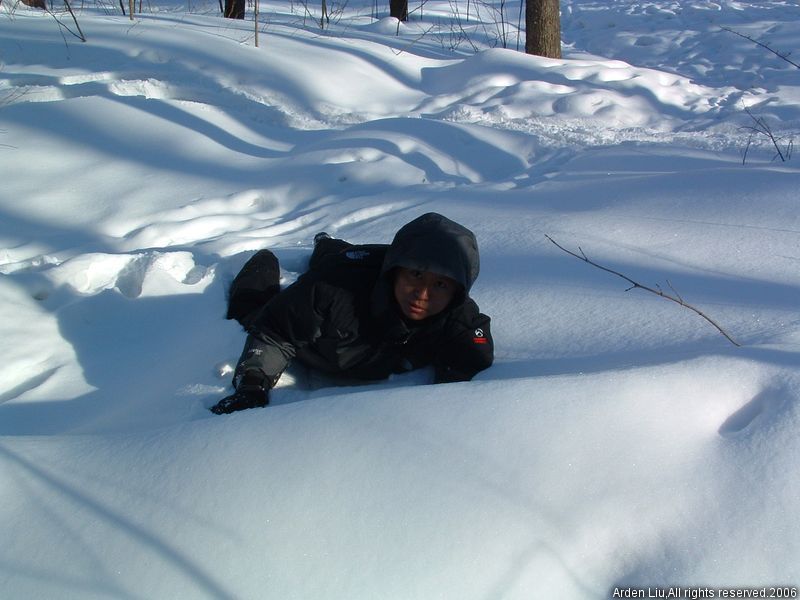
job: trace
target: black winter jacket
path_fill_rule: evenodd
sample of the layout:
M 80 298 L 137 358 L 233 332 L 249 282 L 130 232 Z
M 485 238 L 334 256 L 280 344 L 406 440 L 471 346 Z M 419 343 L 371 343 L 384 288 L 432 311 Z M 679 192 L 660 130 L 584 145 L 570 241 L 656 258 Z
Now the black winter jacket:
M 490 331 L 490 318 L 482 313 L 468 293 L 479 272 L 479 255 L 474 235 L 464 227 L 438 214 L 429 213 L 411 222 L 398 232 L 391 245 L 369 245 L 355 246 L 341 240 L 325 239 L 316 245 L 308 270 L 293 284 L 272 298 L 249 324 L 249 337 L 237 370 L 237 377 L 254 369 L 262 372 L 270 388 L 293 358 L 329 374 L 358 379 L 382 379 L 392 375 L 433 364 L 436 383 L 468 380 L 493 363 L 493 343 Z M 395 267 L 435 272 L 455 279 L 463 289 L 443 312 L 420 322 L 408 322 L 402 316 L 392 293 Z

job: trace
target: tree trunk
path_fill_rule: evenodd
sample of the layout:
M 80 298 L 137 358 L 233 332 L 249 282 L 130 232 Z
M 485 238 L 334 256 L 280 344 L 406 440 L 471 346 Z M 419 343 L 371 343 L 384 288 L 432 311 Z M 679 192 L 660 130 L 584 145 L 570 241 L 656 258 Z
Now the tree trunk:
M 560 10 L 559 0 L 526 0 L 526 53 L 552 58 L 561 58 L 561 43 Z
M 390 0 L 390 15 L 396 18 L 401 21 L 408 21 L 408 0 Z
M 225 0 L 224 16 L 227 18 L 236 19 L 245 19 L 245 14 L 246 0 Z
M 324 29 L 325 25 L 330 23 L 328 12 L 327 5 L 327 0 L 322 0 L 321 6 L 320 29 Z

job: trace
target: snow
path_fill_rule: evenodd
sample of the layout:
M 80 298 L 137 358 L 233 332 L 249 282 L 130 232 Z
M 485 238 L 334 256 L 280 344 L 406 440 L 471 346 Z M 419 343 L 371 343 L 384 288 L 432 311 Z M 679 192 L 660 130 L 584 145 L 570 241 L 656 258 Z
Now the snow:
M 88 41 L 81 44 L 41 12 L 5 2 L 0 8 L 0 534 L 0 596 L 11 598 L 591 599 L 612 597 L 615 589 L 770 587 L 800 585 L 800 479 L 800 267 L 799 167 L 796 158 L 781 163 L 765 139 L 755 139 L 743 164 L 750 110 L 787 143 L 800 135 L 800 80 L 795 67 L 725 27 L 790 53 L 800 38 L 800 7 L 794 1 L 561 0 L 564 59 L 548 59 L 516 53 L 516 6 L 509 3 L 505 50 L 494 4 L 475 4 L 456 27 L 451 2 L 429 2 L 400 27 L 381 7 L 349 2 L 323 32 L 297 2 L 263 3 L 257 49 L 252 23 L 221 20 L 215 3 L 178 4 L 155 0 L 132 22 L 109 6 L 84 6 L 78 17 Z M 285 285 L 303 271 L 315 232 L 323 230 L 355 242 L 387 242 L 400 226 L 427 211 L 442 212 L 477 232 L 483 268 L 472 295 L 493 319 L 497 363 L 468 383 L 431 386 L 427 370 L 364 386 L 337 386 L 296 366 L 283 377 L 268 408 L 215 417 L 206 409 L 224 395 L 245 336 L 225 315 L 225 288 L 253 251 L 268 246 L 279 256 Z M 544 236 L 599 264 L 683 298 L 719 323 L 742 347 L 735 347 L 698 315 L 568 256 Z

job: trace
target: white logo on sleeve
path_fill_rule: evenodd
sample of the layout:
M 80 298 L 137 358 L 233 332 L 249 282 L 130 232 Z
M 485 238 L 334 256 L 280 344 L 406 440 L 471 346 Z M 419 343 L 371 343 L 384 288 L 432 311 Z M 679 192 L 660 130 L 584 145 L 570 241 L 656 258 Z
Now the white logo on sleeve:
M 477 328 L 474 332 L 473 343 L 478 344 L 484 344 L 488 343 L 488 341 L 483 330 L 481 328 Z

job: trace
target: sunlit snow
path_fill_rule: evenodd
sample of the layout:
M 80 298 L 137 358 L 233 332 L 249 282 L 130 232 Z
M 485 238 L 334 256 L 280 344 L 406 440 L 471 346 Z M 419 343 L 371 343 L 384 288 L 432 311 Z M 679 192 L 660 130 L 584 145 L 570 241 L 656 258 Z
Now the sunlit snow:
M 729 28 L 786 54 L 799 51 L 800 5 L 790 1 L 561 0 L 564 59 L 547 59 L 516 52 L 518 4 L 507 3 L 504 29 L 496 17 L 500 4 L 472 4 L 469 19 L 450 2 L 427 2 L 402 25 L 368 3 L 343 3 L 326 31 L 318 29 L 319 7 L 295 2 L 262 2 L 257 49 L 251 20 L 222 20 L 216 3 L 152 0 L 132 22 L 113 5 L 85 4 L 78 16 L 86 44 L 60 29 L 52 16 L 6 1 L 0 10 L 0 598 L 454 599 L 601 599 L 618 589 L 799 586 L 800 577 L 800 158 L 781 161 L 764 135 L 748 140 L 754 116 L 769 125 L 783 148 L 800 138 L 800 70 Z M 429 210 L 442 213 L 476 231 L 483 261 L 473 297 L 493 319 L 497 363 L 469 383 L 433 386 L 427 370 L 364 386 L 340 387 L 295 365 L 273 392 L 271 406 L 220 417 L 206 410 L 230 390 L 230 371 L 245 339 L 240 327 L 224 319 L 226 286 L 255 249 L 274 249 L 287 285 L 304 270 L 314 234 L 322 230 L 355 242 L 388 242 L 398 227 Z M 545 235 L 596 263 L 680 298 L 709 316 L 742 345 L 736 348 L 700 316 L 561 252 Z

